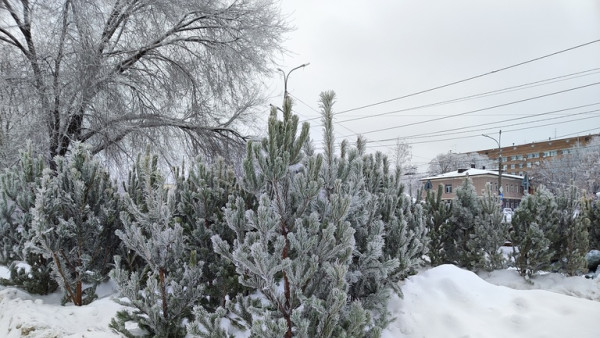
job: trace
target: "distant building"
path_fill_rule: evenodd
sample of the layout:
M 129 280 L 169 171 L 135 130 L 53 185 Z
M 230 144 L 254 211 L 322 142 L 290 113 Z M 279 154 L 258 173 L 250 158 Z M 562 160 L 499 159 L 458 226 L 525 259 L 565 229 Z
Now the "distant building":
M 582 147 L 586 145 L 591 141 L 593 137 L 600 137 L 600 134 L 582 136 L 560 139 L 551 139 L 547 141 L 537 142 L 519 145 L 506 146 L 501 148 L 502 162 L 502 174 L 506 173 L 510 174 L 523 176 L 525 172 L 531 172 L 533 167 L 540 165 L 542 162 L 571 153 L 575 147 Z M 491 160 L 495 160 L 495 164 L 492 168 L 497 169 L 499 148 L 483 149 L 475 152 L 486 156 Z
M 423 194 L 426 194 L 426 189 L 431 189 L 437 193 L 438 186 L 441 184 L 443 188 L 442 200 L 451 200 L 455 198 L 456 194 L 456 190 L 463 182 L 466 177 L 470 177 L 472 181 L 478 196 L 482 196 L 486 183 L 490 183 L 494 192 L 498 191 L 498 170 L 488 170 L 471 168 L 469 169 L 462 169 L 434 176 L 427 177 L 420 179 L 423 187 Z M 503 193 L 502 206 L 508 208 L 517 208 L 524 194 L 523 181 L 523 177 L 516 175 L 502 173 L 502 179 Z

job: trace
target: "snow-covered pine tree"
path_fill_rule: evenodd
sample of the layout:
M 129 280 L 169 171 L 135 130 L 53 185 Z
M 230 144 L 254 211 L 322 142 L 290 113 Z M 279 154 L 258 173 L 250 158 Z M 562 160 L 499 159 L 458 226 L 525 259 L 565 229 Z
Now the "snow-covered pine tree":
M 134 308 L 120 311 L 110 325 L 113 329 L 127 335 L 133 334 L 124 326 L 127 321 L 132 321 L 152 335 L 162 337 L 183 337 L 186 333 L 184 319 L 191 319 L 193 306 L 203 297 L 202 272 L 202 263 L 197 260 L 196 252 L 189 249 L 180 218 L 176 216 L 176 205 L 171 193 L 165 187 L 164 180 L 154 166 L 141 165 L 146 174 L 138 176 L 138 190 L 134 195 L 142 198 L 133 199 L 126 193 L 124 197 L 126 211 L 122 212 L 123 230 L 116 231 L 116 235 L 120 238 L 125 246 L 136 253 L 147 264 L 148 270 L 131 271 L 122 267 L 120 256 L 115 257 L 115 269 L 110 273 L 119 288 L 120 296 L 127 298 L 118 302 Z M 148 153 L 143 163 L 152 163 Z
M 373 314 L 374 325 L 381 328 L 385 327 L 388 313 L 386 307 L 390 289 L 399 290 L 397 282 L 408 274 L 420 260 L 426 248 L 426 240 L 423 214 L 420 206 L 412 204 L 410 198 L 404 192 L 404 187 L 400 180 L 400 170 L 391 171 L 387 157 L 381 153 L 365 154 L 366 142 L 362 137 L 357 138 L 357 148 L 349 148 L 346 141 L 341 142 L 339 158 L 335 154 L 335 142 L 333 130 L 333 104 L 334 96 L 332 92 L 321 93 L 321 105 L 323 113 L 325 159 L 322 171 L 322 176 L 326 187 L 331 187 L 337 182 L 341 182 L 342 189 L 350 198 L 349 214 L 347 218 L 355 232 L 355 247 L 352 262 L 349 269 L 348 280 L 350 285 L 349 294 L 352 299 L 360 300 L 362 306 Z
M 218 306 L 224 306 L 226 299 L 234 299 L 237 294 L 248 290 L 239 283 L 233 263 L 214 252 L 211 237 L 218 234 L 220 238 L 232 245 L 236 234 L 228 227 L 224 217 L 223 209 L 229 200 L 229 196 L 243 196 L 247 204 L 253 204 L 252 199 L 240 189 L 232 168 L 226 165 L 223 159 L 218 159 L 210 165 L 206 164 L 198 157 L 186 174 L 183 167 L 177 175 L 176 186 L 174 193 L 177 205 L 177 217 L 181 218 L 181 224 L 188 239 L 190 250 L 195 250 L 198 256 L 204 261 L 202 277 L 202 284 L 206 286 L 204 292 L 205 296 L 201 300 L 201 305 L 210 311 L 215 311 Z
M 508 232 L 509 224 L 502 222 L 503 215 L 501 209 L 501 203 L 498 195 L 494 194 L 490 183 L 486 183 L 485 189 L 479 200 L 481 214 L 475 228 L 474 236 L 470 244 L 472 250 L 478 250 L 482 252 L 479 255 L 480 260 L 473 267 L 477 269 L 484 269 L 489 271 L 504 268 L 505 264 L 505 260 L 503 254 L 499 249 L 508 239 Z
M 356 243 L 355 256 L 351 270 L 351 296 L 361 300 L 366 308 L 382 315 L 383 321 L 386 313 L 385 306 L 390 288 L 400 292 L 397 282 L 408 275 L 427 250 L 427 240 L 424 216 L 420 207 L 413 204 L 409 196 L 404 193 L 404 187 L 400 180 L 400 169 L 390 173 L 387 157 L 379 152 L 374 154 L 362 155 L 360 165 L 362 175 L 358 176 L 359 188 L 358 193 L 354 199 L 355 203 L 349 220 L 356 231 L 355 235 Z
M 107 278 L 112 257 L 120 243 L 114 233 L 121 225 L 118 215 L 120 208 L 120 200 L 115 183 L 111 181 L 108 174 L 83 145 L 77 144 L 67 158 L 59 157 L 55 158 L 56 172 L 45 170 L 41 185 L 37 195 L 35 207 L 32 211 L 33 219 L 32 227 L 35 233 L 29 245 L 31 250 L 41 254 L 52 262 L 53 277 L 64 292 L 66 302 L 72 302 L 78 306 L 89 303 L 96 297 L 95 290 L 96 285 Z M 87 288 L 83 285 L 92 285 Z
M 600 199 L 595 200 L 591 199 L 585 199 L 584 208 L 585 216 L 589 221 L 589 226 L 588 230 L 589 236 L 589 248 L 593 250 L 600 250 Z
M 400 271 L 400 257 L 390 255 L 398 253 L 393 249 L 406 248 L 405 244 L 398 243 L 398 248 L 391 245 L 386 253 L 386 229 L 390 235 L 407 231 L 406 223 L 396 217 L 398 191 L 391 191 L 387 224 L 382 220 L 383 204 L 379 200 L 388 186 L 380 186 L 381 182 L 389 182 L 387 163 L 384 156 L 380 153 L 375 156 L 365 154 L 365 140 L 359 136 L 356 148 L 349 148 L 347 142 L 343 141 L 340 147 L 341 156 L 337 157 L 335 153 L 333 126 L 333 112 L 332 108 L 334 96 L 332 92 L 321 94 L 323 114 L 325 158 L 322 175 L 326 188 L 341 183 L 341 188 L 350 198 L 349 214 L 347 218 L 355 232 L 354 234 L 355 246 L 352 260 L 347 277 L 349 284 L 348 293 L 351 299 L 360 301 L 361 306 L 373 313 L 373 327 L 378 328 L 385 327 L 388 316 L 386 305 L 389 298 L 390 286 L 394 286 L 404 271 Z
M 453 212 L 452 209 L 452 202 L 442 200 L 444 186 L 440 184 L 438 187 L 437 194 L 430 190 L 428 190 L 425 200 L 425 212 L 428 231 L 428 235 L 430 240 L 429 245 L 429 255 L 432 266 L 436 266 L 448 262 L 448 259 L 444 250 L 444 244 L 452 241 L 450 234 L 446 229 L 449 220 Z
M 0 279 L 0 284 L 21 287 L 30 293 L 45 294 L 55 291 L 59 286 L 51 277 L 51 268 L 48 260 L 40 254 L 25 250 L 27 244 L 31 239 L 34 233 L 31 227 L 32 221 L 31 209 L 35 206 L 35 200 L 38 189 L 41 185 L 41 181 L 45 165 L 41 156 L 35 157 L 30 142 L 20 153 L 20 159 L 13 168 L 4 171 L 0 176 L 0 264 L 8 264 L 10 271 L 10 279 Z M 18 264 L 24 261 L 29 267 L 28 269 Z
M 259 197 L 259 207 L 248 210 L 241 197 L 227 206 L 225 213 L 228 224 L 235 231 L 237 238 L 232 247 L 218 236 L 212 237 L 217 252 L 234 261 L 241 283 L 261 293 L 266 302 L 260 309 L 253 309 L 257 314 L 252 323 L 247 324 L 253 335 L 264 337 L 291 336 L 304 337 L 359 337 L 368 335 L 366 328 L 371 322 L 368 314 L 357 301 L 348 303 L 348 289 L 347 274 L 354 246 L 353 229 L 346 220 L 350 207 L 350 196 L 344 192 L 340 179 L 325 183 L 320 176 L 323 168 L 323 157 L 319 155 L 303 158 L 302 148 L 308 134 L 308 125 L 304 123 L 301 133 L 297 135 L 298 117 L 291 114 L 291 101 L 287 97 L 284 102 L 283 120 L 278 120 L 276 107 L 272 110 L 269 122 L 269 136 L 259 144 L 250 144 L 244 166 L 245 170 L 244 187 Z
M 481 221 L 480 217 L 481 213 L 481 206 L 471 179 L 468 176 L 457 189 L 455 198 L 453 202 L 453 214 L 444 230 L 445 232 L 444 237 L 448 239 L 443 245 L 446 258 L 451 262 L 468 269 L 473 269 L 480 259 L 481 253 L 472 243 L 476 227 Z
M 558 221 L 552 231 L 547 234 L 551 242 L 550 248 L 554 255 L 553 261 L 557 261 L 561 270 L 572 276 L 583 272 L 587 267 L 585 256 L 588 251 L 589 246 L 588 231 L 589 220 L 584 217 L 581 204 L 582 196 L 579 190 L 576 186 L 572 185 L 558 192 L 556 199 Z
M 524 197 L 516 210 L 511 222 L 511 227 L 510 236 L 513 247 L 512 257 L 514 258 L 516 268 L 522 276 L 529 278 L 539 270 L 549 267 L 552 258 L 554 254 L 550 249 L 551 243 L 546 234 L 552 230 L 557 221 L 557 206 L 555 202 L 554 197 L 544 186 L 539 186 L 536 190 L 534 194 L 530 194 Z

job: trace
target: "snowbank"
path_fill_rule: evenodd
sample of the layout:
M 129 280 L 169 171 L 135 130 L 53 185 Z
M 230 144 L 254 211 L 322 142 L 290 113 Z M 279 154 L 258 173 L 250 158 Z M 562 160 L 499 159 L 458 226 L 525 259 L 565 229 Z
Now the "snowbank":
M 383 338 L 410 337 L 471 337 L 475 338 L 498 337 L 599 337 L 600 333 L 596 324 L 600 314 L 600 302 L 579 298 L 542 290 L 517 290 L 488 283 L 475 274 L 450 265 L 443 265 L 423 272 L 408 279 L 403 286 L 404 300 L 394 299 L 390 302 L 390 309 L 398 317 L 384 333 Z M 577 290 L 567 291 L 575 294 L 592 292 L 598 294 L 598 282 L 577 277 L 581 284 L 567 282 L 563 276 L 560 280 L 562 285 L 569 285 Z M 513 271 L 494 278 L 496 282 L 510 283 L 521 288 L 527 283 Z
M 99 296 L 103 298 L 97 300 L 86 306 L 79 307 L 71 305 L 60 306 L 61 295 L 57 293 L 45 296 L 30 295 L 15 288 L 0 288 L 0 337 L 9 338 L 26 336 L 44 338 L 54 337 L 79 338 L 95 338 L 122 337 L 108 329 L 111 318 L 123 307 L 112 301 L 110 295 L 114 293 L 114 285 L 107 283 L 98 287 Z

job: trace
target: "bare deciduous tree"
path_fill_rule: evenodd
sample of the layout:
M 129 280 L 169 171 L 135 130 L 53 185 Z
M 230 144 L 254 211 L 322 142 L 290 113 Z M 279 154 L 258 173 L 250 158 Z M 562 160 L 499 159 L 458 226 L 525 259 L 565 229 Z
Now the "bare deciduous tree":
M 152 142 L 161 146 L 184 146 L 196 152 L 213 153 L 242 136 L 235 125 L 247 121 L 260 99 L 258 91 L 259 75 L 267 73 L 275 54 L 281 48 L 282 34 L 288 30 L 273 0 L 43 0 L 0 0 L 0 43 L 3 60 L 9 61 L 18 84 L 18 89 L 44 130 L 34 130 L 44 134 L 43 146 L 49 158 L 65 154 L 74 141 L 92 144 L 93 152 L 120 153 L 129 146 Z M 3 77 L 2 86 L 12 86 Z
M 543 161 L 540 165 L 534 168 L 531 174 L 536 185 L 544 185 L 555 194 L 564 189 L 572 185 L 589 193 L 595 193 L 600 191 L 600 137 L 595 136 L 589 143 L 583 145 L 579 144 L 570 149 L 568 153 L 564 153 L 557 157 L 550 160 Z
M 454 171 L 460 168 L 470 168 L 473 164 L 477 168 L 491 168 L 494 162 L 489 160 L 487 156 L 479 154 L 475 152 L 471 153 L 464 153 L 460 154 L 450 152 L 439 154 L 429 162 L 428 175 L 435 175 L 447 172 Z

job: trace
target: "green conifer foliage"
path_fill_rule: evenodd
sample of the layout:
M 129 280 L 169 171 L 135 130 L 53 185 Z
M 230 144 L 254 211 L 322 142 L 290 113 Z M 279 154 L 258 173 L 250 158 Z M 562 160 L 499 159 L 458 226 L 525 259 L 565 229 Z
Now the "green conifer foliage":
M 479 260 L 480 256 L 479 248 L 473 243 L 476 228 L 481 221 L 481 207 L 471 179 L 467 177 L 463 182 L 461 186 L 457 188 L 456 197 L 453 203 L 453 213 L 448 223 L 445 236 L 448 240 L 444 242 L 444 252 L 448 260 L 453 263 L 468 269 L 473 269 Z
M 299 150 L 312 148 L 304 146 L 308 126 L 297 136 L 297 118 L 291 116 L 291 103 L 287 98 L 283 108 L 283 120 L 277 120 L 274 108 L 269 123 L 269 136 L 259 144 L 250 144 L 244 166 L 243 188 L 258 198 L 258 205 L 248 204 L 242 197 L 230 201 L 225 210 L 225 220 L 236 235 L 233 244 L 216 235 L 212 238 L 215 250 L 235 264 L 240 283 L 261 293 L 267 304 L 247 306 L 252 316 L 238 315 L 231 311 L 227 318 L 242 324 L 257 337 L 363 337 L 378 336 L 389 320 L 386 307 L 390 289 L 414 266 L 426 250 L 426 232 L 423 211 L 405 195 L 396 172 L 390 172 L 387 158 L 380 153 L 367 156 L 365 139 L 359 139 L 354 149 L 343 141 L 337 157 L 333 135 L 332 108 L 335 96 L 331 91 L 321 94 L 325 147 L 324 155 L 304 154 Z M 208 332 L 215 318 L 203 324 L 198 320 L 193 324 L 194 332 Z
M 188 174 L 184 175 L 184 168 L 179 174 L 174 195 L 177 205 L 177 217 L 181 219 L 181 224 L 188 239 L 189 250 L 195 250 L 198 257 L 207 263 L 203 264 L 202 283 L 206 285 L 205 292 L 206 297 L 202 298 L 201 305 L 213 312 L 220 306 L 224 306 L 227 298 L 233 299 L 239 293 L 247 291 L 238 281 L 233 263 L 214 252 L 211 236 L 218 235 L 232 246 L 236 234 L 226 224 L 223 209 L 229 200 L 229 196 L 245 196 L 247 203 L 253 203 L 252 199 L 241 191 L 232 168 L 226 165 L 222 159 L 218 159 L 211 165 L 205 164 L 198 158 L 190 168 Z
M 498 195 L 494 194 L 490 183 L 487 183 L 484 191 L 482 195 L 479 199 L 480 205 L 480 213 L 479 221 L 476 225 L 472 240 L 470 244 L 472 250 L 479 250 L 479 260 L 474 264 L 474 268 L 490 271 L 503 268 L 505 267 L 505 260 L 503 255 L 499 248 L 509 239 L 508 230 L 509 224 L 502 222 L 503 215 L 501 209 L 501 203 Z
M 592 250 L 600 250 L 600 199 L 596 200 L 586 199 L 584 205 L 585 218 L 587 218 L 589 222 L 588 232 L 589 234 L 589 248 Z
M 10 279 L 0 279 L 0 284 L 21 287 L 30 293 L 45 294 L 52 292 L 59 287 L 51 277 L 51 268 L 48 260 L 40 254 L 26 250 L 26 246 L 33 236 L 31 210 L 35 205 L 35 200 L 38 189 L 41 185 L 42 174 L 45 166 L 42 158 L 34 156 L 31 145 L 29 143 L 25 150 L 21 151 L 19 162 L 12 168 L 3 172 L 0 176 L 0 264 L 8 265 L 10 270 Z M 18 263 L 24 262 L 30 267 L 26 268 Z
M 196 252 L 189 249 L 180 218 L 176 216 L 176 204 L 172 194 L 165 188 L 164 181 L 157 171 L 138 176 L 143 180 L 139 182 L 140 191 L 136 192 L 136 196 L 142 196 L 142 199 L 135 199 L 126 194 L 124 198 L 126 211 L 121 213 L 121 218 L 124 224 L 123 230 L 117 230 L 116 234 L 127 248 L 135 252 L 147 266 L 148 270 L 129 271 L 121 266 L 120 256 L 115 257 L 116 268 L 110 273 L 118 286 L 120 294 L 128 300 L 119 302 L 134 309 L 121 311 L 111 323 L 112 328 L 127 335 L 132 335 L 125 326 L 125 322 L 134 321 L 151 335 L 162 337 L 183 337 L 186 333 L 184 319 L 191 318 L 193 306 L 199 301 L 203 294 L 202 275 L 202 263 L 197 260 Z
M 557 213 L 557 221 L 556 225 L 548 235 L 551 241 L 551 249 L 554 253 L 554 261 L 557 261 L 561 270 L 572 276 L 584 272 L 587 267 L 585 256 L 588 251 L 589 245 L 588 232 L 589 220 L 585 218 L 582 209 L 582 196 L 577 186 L 571 185 L 558 193 L 556 197 Z
M 57 157 L 55 161 L 57 165 L 57 172 L 45 171 L 36 199 L 35 207 L 32 211 L 34 235 L 31 242 L 32 250 L 52 261 L 53 276 L 65 294 L 65 300 L 79 306 L 91 302 L 95 297 L 95 286 L 101 281 L 107 278 L 110 267 L 110 257 L 116 252 L 119 242 L 114 233 L 121 225 L 118 217 L 120 200 L 116 190 L 116 184 L 110 180 L 108 173 L 102 169 L 98 162 L 92 159 L 90 153 L 81 145 L 77 145 L 68 158 Z M 92 285 L 84 289 L 84 284 Z
M 541 186 L 536 189 L 534 194 L 527 195 L 523 198 L 512 219 L 510 236 L 513 247 L 513 251 L 512 256 L 515 261 L 515 266 L 521 275 L 529 278 L 538 271 L 549 267 L 552 258 L 554 254 L 550 249 L 551 241 L 546 235 L 554 230 L 557 220 L 557 206 L 553 195 L 545 187 Z
M 230 202 L 224 212 L 227 222 L 237 237 L 232 246 L 219 236 L 212 237 L 217 252 L 234 262 L 240 283 L 261 293 L 268 302 L 250 311 L 257 315 L 246 326 L 254 335 L 264 337 L 360 337 L 368 335 L 367 327 L 372 326 L 372 319 L 358 300 L 348 303 L 349 278 L 348 273 L 355 247 L 354 230 L 348 219 L 354 203 L 348 187 L 337 176 L 360 175 L 360 171 L 326 165 L 335 162 L 332 147 L 325 157 L 321 155 L 304 156 L 300 151 L 308 133 L 308 126 L 304 125 L 301 133 L 297 136 L 297 117 L 291 115 L 291 102 L 286 98 L 282 120 L 276 120 L 276 110 L 273 110 L 269 123 L 269 137 L 257 145 L 250 145 L 245 165 L 244 187 L 259 198 L 258 206 L 249 208 L 242 198 Z M 327 93 L 322 96 L 322 107 L 331 107 L 334 95 Z M 380 331 L 376 328 L 372 329 L 373 335 Z
M 429 239 L 429 256 L 433 267 L 447 262 L 444 250 L 444 243 L 452 240 L 445 228 L 448 226 L 448 222 L 452 214 L 452 203 L 442 200 L 443 190 L 444 188 L 442 184 L 438 186 L 437 195 L 430 190 L 427 193 L 425 200 L 425 210 Z

